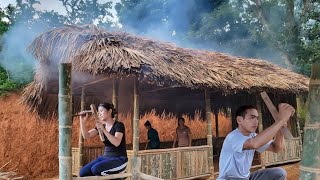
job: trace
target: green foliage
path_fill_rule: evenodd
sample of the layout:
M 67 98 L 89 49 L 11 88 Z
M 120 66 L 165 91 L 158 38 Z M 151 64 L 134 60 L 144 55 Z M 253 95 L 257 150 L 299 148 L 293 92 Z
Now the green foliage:
M 0 66 L 0 96 L 4 96 L 5 95 L 10 91 L 16 90 L 22 87 L 22 84 L 19 84 L 14 81 L 10 79 L 9 80 L 8 73 L 5 69 Z
M 109 28 L 110 28 L 112 23 L 111 20 L 113 17 L 112 13 L 110 11 L 112 7 L 112 1 L 111 1 L 104 3 L 99 3 L 98 0 L 58 0 L 62 2 L 65 9 L 67 13 L 67 16 L 65 16 L 65 23 L 72 24 L 97 24 L 104 27 Z

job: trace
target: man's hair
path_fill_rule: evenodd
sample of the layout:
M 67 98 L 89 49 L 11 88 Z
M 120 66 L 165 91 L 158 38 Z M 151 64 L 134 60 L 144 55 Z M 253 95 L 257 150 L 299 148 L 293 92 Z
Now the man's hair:
M 178 121 L 183 120 L 181 121 L 185 122 L 185 119 L 183 117 L 179 117 L 178 120 Z
M 144 124 L 144 126 L 146 126 L 151 127 L 151 123 L 147 120 Z
M 245 118 L 246 112 L 248 109 L 257 109 L 255 106 L 251 105 L 242 105 L 244 106 L 240 106 L 237 110 L 235 114 L 235 117 L 242 116 L 244 118 Z

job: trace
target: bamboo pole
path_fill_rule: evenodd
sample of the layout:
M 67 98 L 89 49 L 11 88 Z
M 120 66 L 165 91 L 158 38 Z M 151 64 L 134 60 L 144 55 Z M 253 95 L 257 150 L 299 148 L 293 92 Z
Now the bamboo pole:
M 257 110 L 259 115 L 258 120 L 258 130 L 260 134 L 263 130 L 262 112 L 262 106 L 261 108 L 262 103 L 261 99 L 259 95 L 256 96 Z M 265 153 L 260 153 L 259 155 L 262 167 L 262 169 L 265 169 Z
M 72 98 L 71 75 L 72 65 L 69 63 L 62 63 L 59 67 L 59 102 L 58 106 L 59 116 L 59 179 L 64 180 L 72 180 L 72 164 L 71 145 L 72 123 Z
M 138 179 L 140 167 L 136 167 L 139 166 L 140 166 L 138 157 L 139 145 L 139 105 L 139 101 L 138 82 L 136 78 L 136 76 L 134 79 L 134 103 L 133 122 L 133 152 L 132 167 L 133 167 L 132 171 L 133 175 L 133 179 Z
M 216 132 L 216 137 L 219 137 L 219 124 L 218 120 L 219 122 L 218 118 L 219 119 L 218 115 L 219 117 L 219 112 L 217 112 L 219 111 L 215 112 L 215 120 L 216 130 L 215 128 Z
M 312 64 L 312 71 L 309 86 L 309 93 L 307 103 L 308 110 L 306 116 L 306 123 L 304 129 L 304 135 L 303 148 L 302 159 L 300 167 L 300 180 L 310 179 L 319 180 L 320 178 L 320 145 L 319 141 L 320 137 L 320 96 L 320 63 L 315 63 L 317 64 Z
M 83 143 L 84 141 L 81 131 L 80 127 L 79 130 L 79 140 L 78 144 L 79 148 L 78 156 L 79 154 L 78 160 L 79 158 L 79 163 L 78 172 L 80 172 L 80 170 L 83 166 Z M 81 111 L 85 110 L 85 87 L 82 87 L 81 94 L 81 100 L 80 109 Z
M 119 82 L 114 76 L 113 81 L 113 91 L 112 98 L 112 102 L 116 111 L 118 112 L 118 96 L 119 86 Z M 118 115 L 116 114 L 114 118 L 117 122 L 118 120 Z
M 214 174 L 213 157 L 213 153 L 212 136 L 212 126 L 211 113 L 211 109 L 210 94 L 208 89 L 205 89 L 205 104 L 206 112 L 207 130 L 207 143 L 209 147 L 209 151 L 208 160 L 209 171 L 211 175 L 209 178 L 210 179 L 214 179 Z

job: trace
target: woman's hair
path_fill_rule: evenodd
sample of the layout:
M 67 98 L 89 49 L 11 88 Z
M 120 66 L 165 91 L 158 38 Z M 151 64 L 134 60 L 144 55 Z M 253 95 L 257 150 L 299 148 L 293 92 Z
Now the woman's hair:
M 144 126 L 146 126 L 151 127 L 151 123 L 147 120 L 144 124 Z
M 113 119 L 117 113 L 117 111 L 115 109 L 113 104 L 111 103 L 102 103 L 98 105 L 102 107 L 103 107 L 108 110 L 112 109 L 112 112 L 111 115 Z

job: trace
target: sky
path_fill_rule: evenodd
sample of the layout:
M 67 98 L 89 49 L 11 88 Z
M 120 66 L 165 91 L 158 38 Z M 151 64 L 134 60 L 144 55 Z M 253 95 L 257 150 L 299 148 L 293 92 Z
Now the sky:
M 41 4 L 34 8 L 38 8 L 40 10 L 55 11 L 61 14 L 65 14 L 66 13 L 64 8 L 62 6 L 62 2 L 58 0 L 39 0 Z M 3 8 L 9 5 L 10 4 L 15 4 L 16 2 L 16 0 L 0 0 L 0 7 Z M 120 2 L 120 0 L 98 0 L 98 2 L 103 3 L 111 1 L 113 2 L 113 6 L 118 2 Z M 111 11 L 112 15 L 113 14 L 115 18 L 116 16 L 116 12 L 114 8 Z

